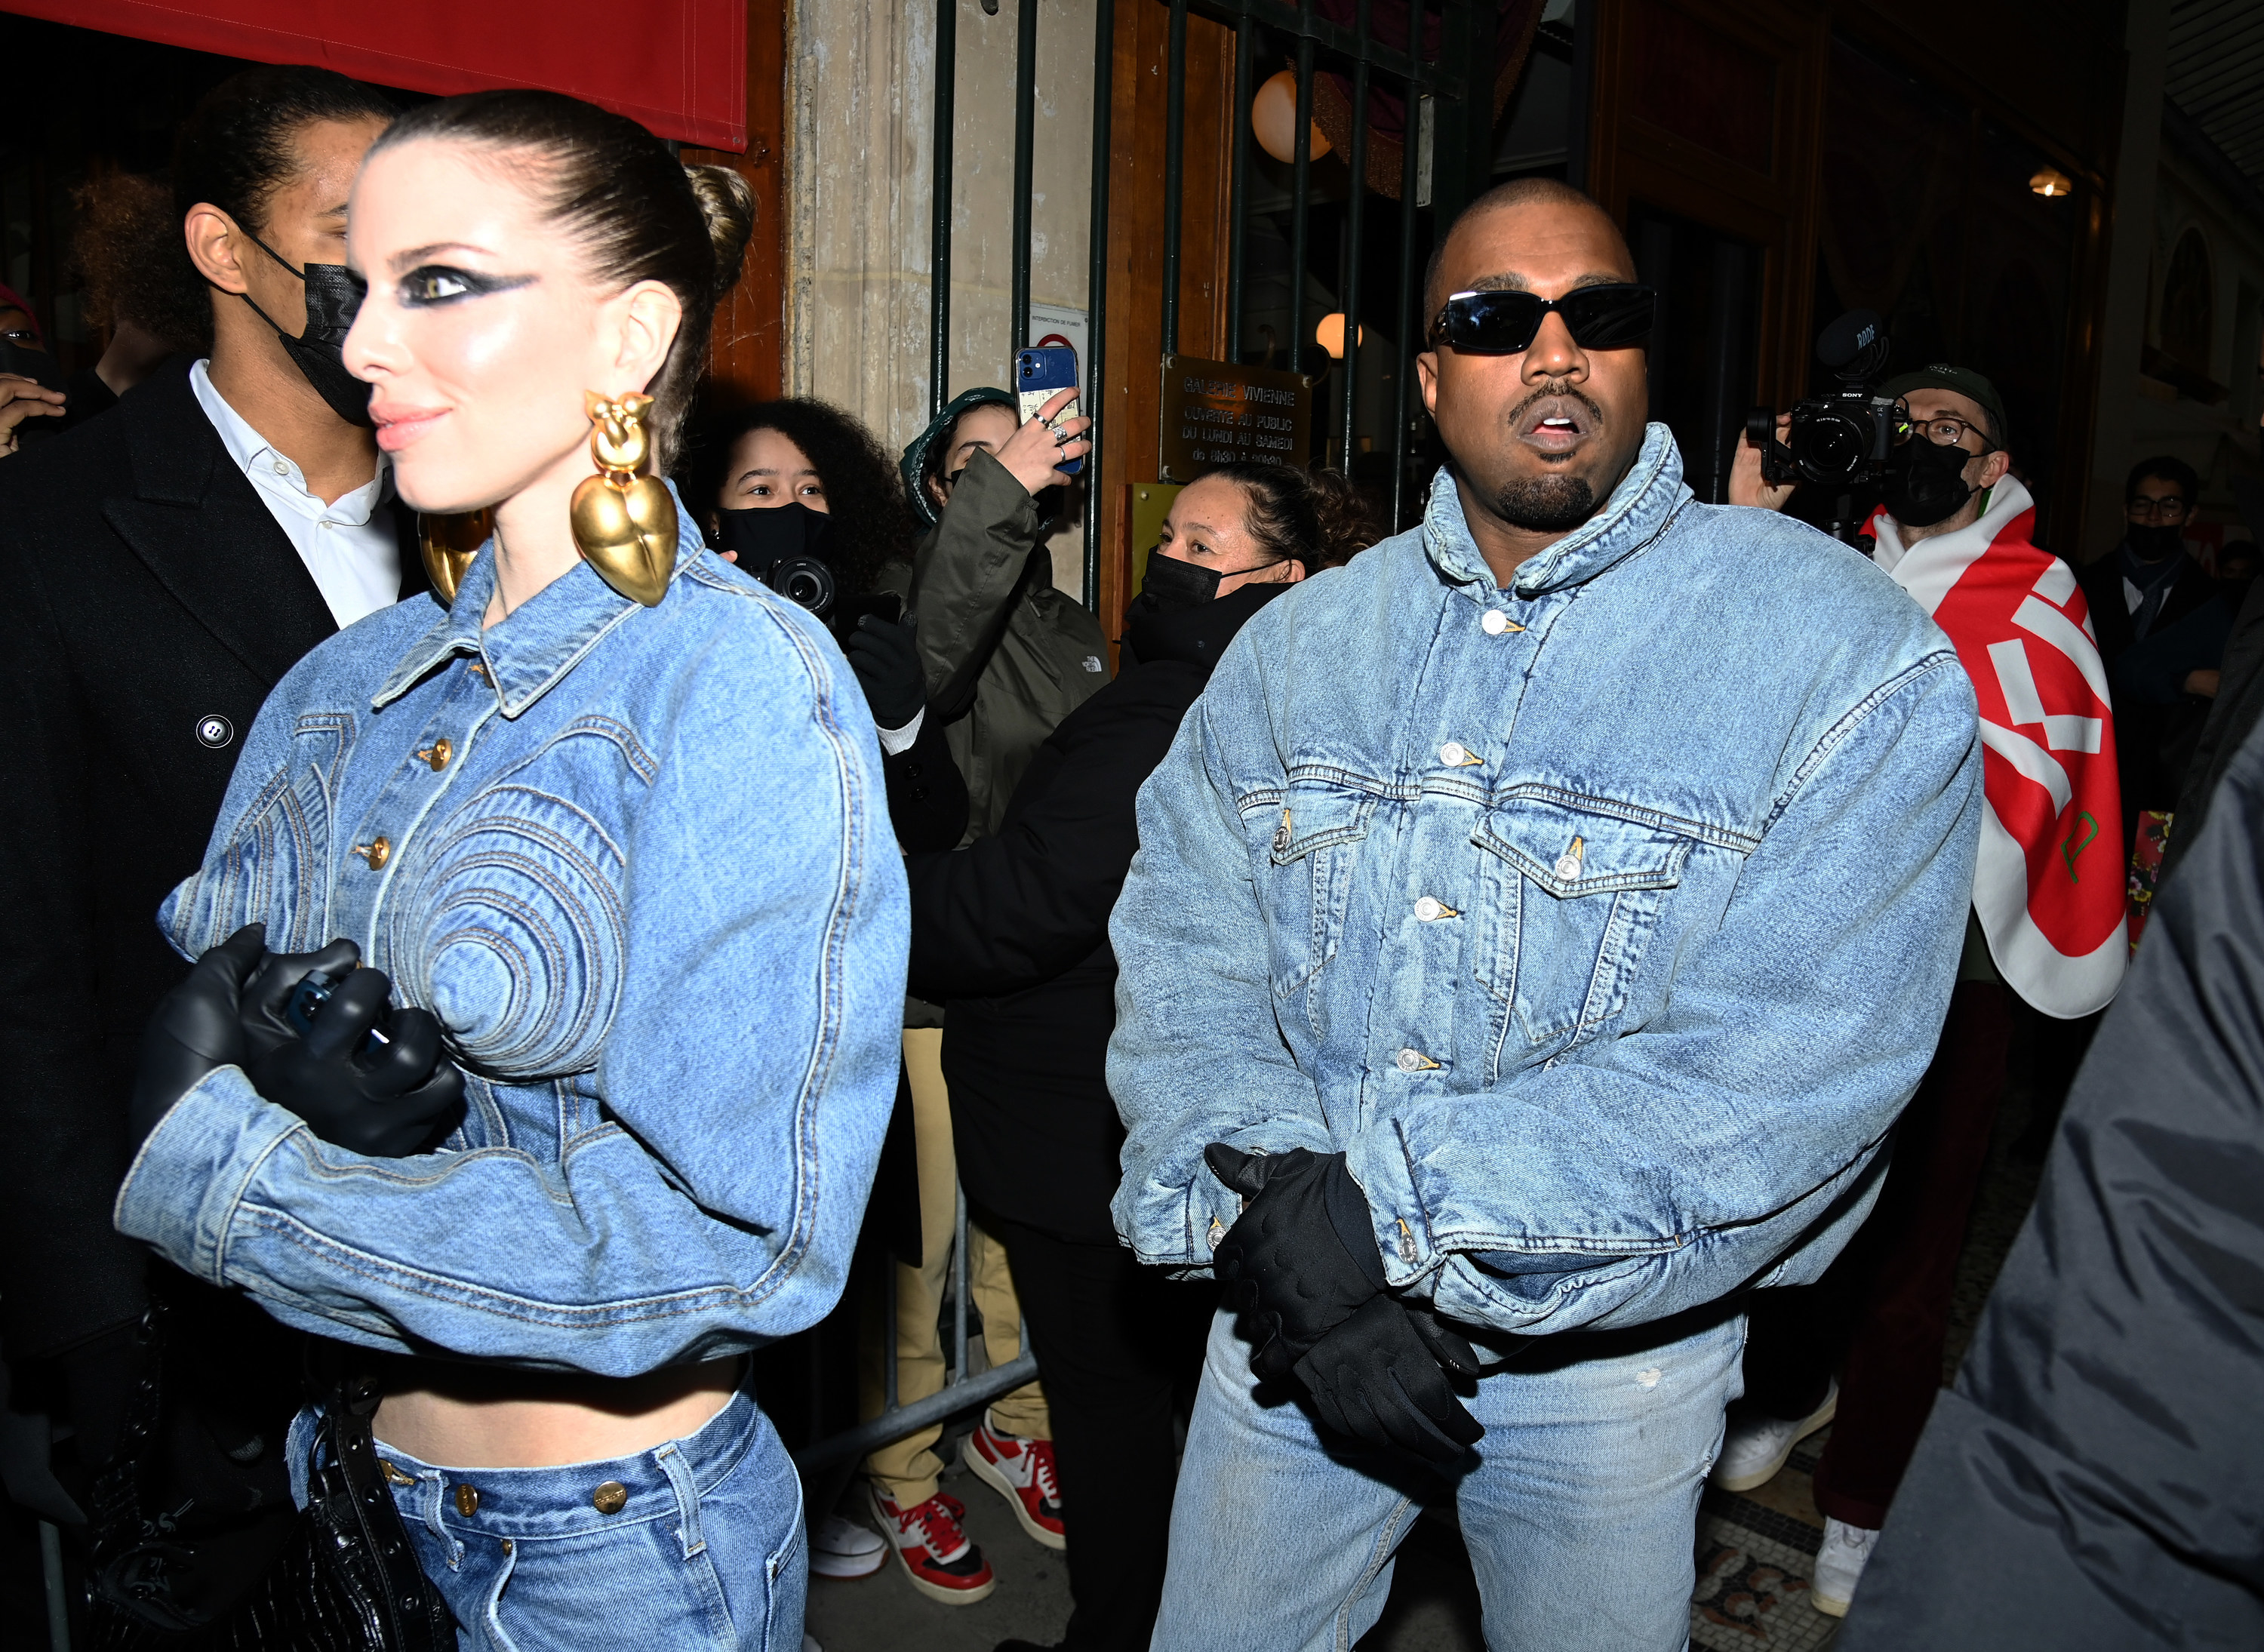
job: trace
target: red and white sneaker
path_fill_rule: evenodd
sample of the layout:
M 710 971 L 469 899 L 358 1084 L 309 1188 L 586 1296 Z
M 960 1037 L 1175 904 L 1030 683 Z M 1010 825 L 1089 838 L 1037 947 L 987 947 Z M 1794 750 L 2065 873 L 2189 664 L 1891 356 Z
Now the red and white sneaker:
M 1051 1440 L 1008 1436 L 992 1431 L 985 1419 L 962 1442 L 961 1454 L 966 1466 L 1007 1502 L 1025 1532 L 1038 1543 L 1056 1550 L 1065 1549 L 1064 1529 Z
M 913 1587 L 928 1598 L 950 1605 L 969 1605 L 987 1598 L 996 1587 L 992 1568 L 961 1528 L 966 1509 L 958 1500 L 940 1493 L 910 1509 L 902 1509 L 875 1487 L 868 1489 L 883 1536 Z

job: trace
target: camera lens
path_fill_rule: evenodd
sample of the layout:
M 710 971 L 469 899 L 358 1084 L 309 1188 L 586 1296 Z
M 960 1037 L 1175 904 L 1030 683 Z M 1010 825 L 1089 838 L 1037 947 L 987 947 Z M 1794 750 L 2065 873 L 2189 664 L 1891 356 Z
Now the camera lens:
M 829 613 L 836 597 L 835 582 L 830 567 L 821 560 L 804 555 L 782 558 L 771 569 L 767 582 L 784 597 L 821 617 Z
M 1812 480 L 1819 482 L 1835 481 L 1852 477 L 1863 467 L 1869 446 L 1867 434 L 1844 416 L 1825 414 L 1796 431 L 1796 458 Z

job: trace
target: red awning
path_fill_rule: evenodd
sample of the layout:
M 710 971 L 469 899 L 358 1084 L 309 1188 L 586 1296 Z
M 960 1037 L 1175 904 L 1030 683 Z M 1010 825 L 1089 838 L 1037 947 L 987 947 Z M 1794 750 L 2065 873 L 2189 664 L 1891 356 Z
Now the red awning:
M 0 9 L 78 26 L 255 61 L 312 64 L 400 89 L 444 95 L 499 87 L 536 87 L 567 92 L 631 117 L 663 136 L 709 148 L 744 151 L 746 141 L 746 0 L 192 0 L 178 5 L 148 0 L 0 0 Z

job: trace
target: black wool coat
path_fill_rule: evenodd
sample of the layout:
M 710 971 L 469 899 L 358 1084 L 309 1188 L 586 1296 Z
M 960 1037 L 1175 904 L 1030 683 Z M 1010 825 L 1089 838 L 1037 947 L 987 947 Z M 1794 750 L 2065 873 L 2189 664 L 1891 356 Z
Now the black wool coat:
M 123 1125 L 142 1029 L 157 999 L 186 973 L 155 925 L 162 898 L 200 865 L 243 741 L 269 691 L 337 627 L 294 547 L 229 454 L 176 359 L 100 417 L 0 463 L 0 659 L 11 734 L 0 758 L 0 1136 L 8 1155 L 8 1197 L 0 1202 L 0 1341 L 17 1368 L 135 1320 L 144 1305 L 145 1251 L 112 1229 L 112 1202 L 127 1165 Z M 405 589 L 424 590 L 411 511 L 399 507 Z
M 1122 1129 L 1105 1083 L 1106 1048 L 1114 1027 L 1116 965 L 1107 924 L 1137 846 L 1136 793 L 1164 757 L 1223 649 L 1245 621 L 1286 585 L 1251 585 L 1202 607 L 1133 625 L 1121 674 L 1059 722 L 1020 779 L 997 832 L 957 851 L 908 857 L 912 915 L 911 991 L 947 1006 L 942 1054 L 961 1180 L 972 1203 L 1066 1239 L 1115 1243 L 1108 1205 L 1117 1185 Z

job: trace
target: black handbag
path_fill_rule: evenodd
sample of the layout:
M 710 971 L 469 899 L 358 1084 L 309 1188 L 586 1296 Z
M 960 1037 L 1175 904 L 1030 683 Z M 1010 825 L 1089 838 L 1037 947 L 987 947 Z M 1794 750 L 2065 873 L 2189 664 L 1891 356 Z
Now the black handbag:
M 370 1420 L 382 1395 L 374 1378 L 345 1368 L 347 1349 L 319 1343 L 309 1358 L 309 1387 L 323 1402 L 309 1467 L 308 1501 L 255 1584 L 225 1609 L 207 1614 L 181 1603 L 173 1584 L 189 1556 L 163 1512 L 143 1506 L 164 1402 L 167 1311 L 159 1302 L 145 1319 L 146 1363 L 120 1451 L 93 1483 L 89 1578 L 90 1646 L 103 1652 L 455 1652 L 453 1616 L 417 1561 L 376 1459 Z

